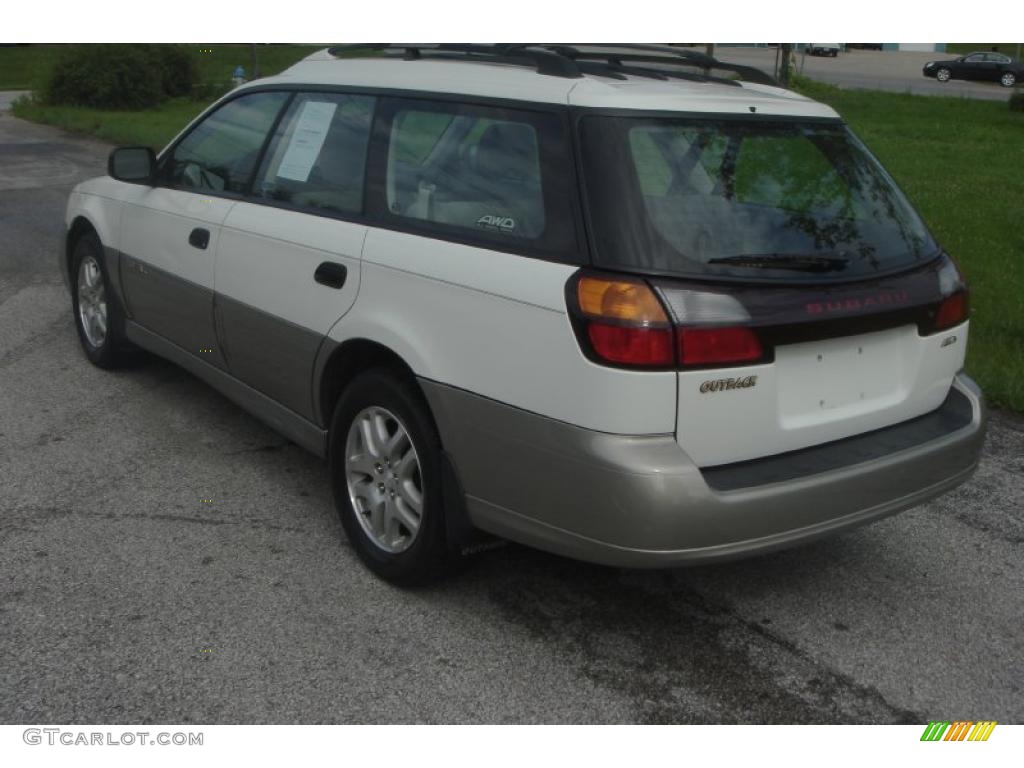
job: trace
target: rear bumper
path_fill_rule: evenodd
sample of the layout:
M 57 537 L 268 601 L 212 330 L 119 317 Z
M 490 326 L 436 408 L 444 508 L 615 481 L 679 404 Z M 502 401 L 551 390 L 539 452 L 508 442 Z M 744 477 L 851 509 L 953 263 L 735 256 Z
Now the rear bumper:
M 953 382 L 967 416 L 947 431 L 935 427 L 920 433 L 924 441 L 911 445 L 890 440 L 893 452 L 853 450 L 852 463 L 808 461 L 806 450 L 801 457 L 810 474 L 781 473 L 785 479 L 728 490 L 744 483 L 703 474 L 671 436 L 620 436 L 589 431 L 529 413 L 446 386 L 422 381 L 449 454 L 453 457 L 466 493 L 470 520 L 481 529 L 518 542 L 574 558 L 623 567 L 669 567 L 736 558 L 781 549 L 890 515 L 920 504 L 963 483 L 976 468 L 982 449 L 986 418 L 980 389 L 962 373 Z M 742 466 L 740 476 L 759 477 Z

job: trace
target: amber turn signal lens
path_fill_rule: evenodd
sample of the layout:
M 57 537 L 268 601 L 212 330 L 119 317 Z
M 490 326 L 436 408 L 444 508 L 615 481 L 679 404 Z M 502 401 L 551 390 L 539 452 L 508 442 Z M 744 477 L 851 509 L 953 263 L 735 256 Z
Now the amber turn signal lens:
M 609 319 L 645 326 L 667 324 L 668 318 L 658 299 L 650 288 L 642 282 L 625 280 L 614 280 L 585 276 L 578 281 L 577 294 L 580 308 L 587 317 Z

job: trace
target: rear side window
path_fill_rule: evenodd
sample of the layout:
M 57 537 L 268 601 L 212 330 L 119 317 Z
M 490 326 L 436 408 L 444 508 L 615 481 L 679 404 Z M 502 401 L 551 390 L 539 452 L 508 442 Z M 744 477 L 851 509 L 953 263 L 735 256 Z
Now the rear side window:
M 363 191 L 367 153 L 375 101 L 373 97 L 339 94 L 318 93 L 298 95 L 290 106 L 276 133 L 253 190 L 254 196 L 316 211 L 339 214 L 360 214 L 363 209 Z
M 384 195 L 387 212 L 413 226 L 476 240 L 496 241 L 546 249 L 571 250 L 575 242 L 568 146 L 562 121 L 554 114 L 429 102 L 395 102 L 386 114 L 388 129 Z
M 259 152 L 274 121 L 287 98 L 287 94 L 261 92 L 241 96 L 226 103 L 201 121 L 173 149 L 164 163 L 162 174 L 165 183 L 177 187 L 207 191 L 243 193 L 248 185 L 259 157 Z

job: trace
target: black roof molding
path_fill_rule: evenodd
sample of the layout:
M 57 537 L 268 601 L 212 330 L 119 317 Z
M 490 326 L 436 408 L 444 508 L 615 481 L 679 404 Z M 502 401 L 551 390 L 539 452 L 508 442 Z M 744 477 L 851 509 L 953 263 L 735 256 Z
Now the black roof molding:
M 623 80 L 630 76 L 662 80 L 673 79 L 739 85 L 735 79 L 709 75 L 714 70 L 729 72 L 746 81 L 777 86 L 777 81 L 757 68 L 728 63 L 702 53 L 664 45 L 618 44 L 592 44 L 580 45 L 537 43 L 482 44 L 426 44 L 360 43 L 329 47 L 329 54 L 339 57 L 355 58 L 361 55 L 383 56 L 408 60 L 436 59 L 474 63 L 498 63 L 530 67 L 540 74 L 568 78 L 579 78 L 587 74 Z M 681 68 L 701 69 L 704 73 L 688 72 Z

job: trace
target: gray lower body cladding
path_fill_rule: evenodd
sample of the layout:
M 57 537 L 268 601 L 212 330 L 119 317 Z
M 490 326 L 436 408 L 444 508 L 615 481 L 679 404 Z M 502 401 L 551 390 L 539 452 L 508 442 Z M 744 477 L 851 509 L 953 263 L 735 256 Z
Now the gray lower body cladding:
M 668 567 L 726 559 L 779 549 L 884 517 L 924 502 L 964 482 L 976 468 L 984 439 L 985 411 L 979 390 L 968 377 L 956 377 L 957 407 L 970 409 L 965 419 L 947 424 L 949 431 L 921 431 L 922 443 L 898 445 L 893 452 L 853 453 L 853 462 L 786 479 L 727 491 L 717 490 L 670 435 L 626 436 L 594 432 L 526 412 L 447 386 L 421 380 L 447 448 L 457 467 L 467 498 L 467 509 L 473 524 L 491 533 L 573 558 L 626 567 Z

